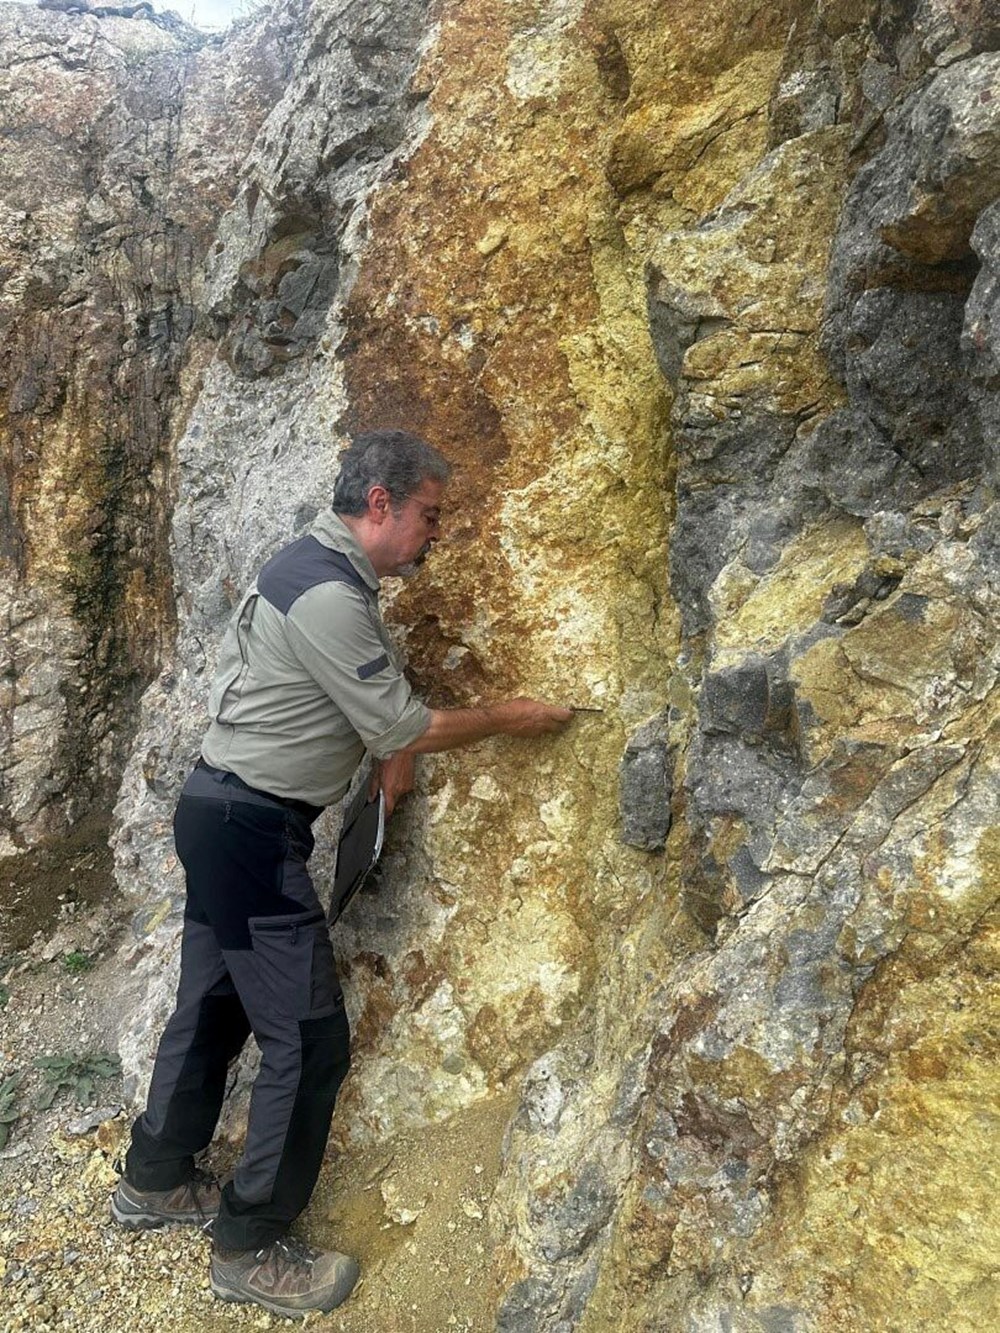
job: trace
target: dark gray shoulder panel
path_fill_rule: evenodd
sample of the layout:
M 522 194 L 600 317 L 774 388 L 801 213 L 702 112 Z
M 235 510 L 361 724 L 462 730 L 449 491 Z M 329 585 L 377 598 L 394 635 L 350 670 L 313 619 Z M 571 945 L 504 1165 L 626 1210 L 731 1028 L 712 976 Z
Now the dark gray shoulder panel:
M 257 579 L 258 592 L 282 614 L 287 615 L 294 602 L 304 593 L 318 584 L 333 581 L 351 583 L 371 598 L 371 593 L 363 579 L 347 556 L 325 546 L 310 534 L 286 546 L 264 564 Z

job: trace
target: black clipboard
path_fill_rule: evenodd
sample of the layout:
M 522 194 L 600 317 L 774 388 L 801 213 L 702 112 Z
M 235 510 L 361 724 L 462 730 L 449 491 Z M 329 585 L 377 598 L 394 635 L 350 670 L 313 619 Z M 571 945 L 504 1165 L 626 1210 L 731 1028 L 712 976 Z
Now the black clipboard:
M 337 851 L 337 862 L 328 920 L 331 925 L 339 918 L 358 891 L 377 862 L 382 849 L 385 825 L 385 798 L 381 788 L 374 800 L 369 800 L 367 783 L 363 783 L 345 811 Z

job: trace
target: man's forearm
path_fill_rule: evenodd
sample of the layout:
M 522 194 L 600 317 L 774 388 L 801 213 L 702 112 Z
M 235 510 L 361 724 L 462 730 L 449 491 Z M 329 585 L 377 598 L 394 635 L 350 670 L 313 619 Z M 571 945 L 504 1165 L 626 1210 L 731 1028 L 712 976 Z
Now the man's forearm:
M 431 721 L 426 731 L 406 749 L 413 753 L 431 753 L 443 751 L 473 743 L 499 733 L 501 728 L 493 706 L 478 708 L 438 710 L 431 710 Z
M 406 749 L 413 753 L 430 753 L 448 750 L 500 734 L 523 737 L 536 737 L 561 731 L 573 717 L 572 711 L 534 699 L 518 698 L 477 708 L 461 709 L 431 710 L 431 721 L 426 731 Z

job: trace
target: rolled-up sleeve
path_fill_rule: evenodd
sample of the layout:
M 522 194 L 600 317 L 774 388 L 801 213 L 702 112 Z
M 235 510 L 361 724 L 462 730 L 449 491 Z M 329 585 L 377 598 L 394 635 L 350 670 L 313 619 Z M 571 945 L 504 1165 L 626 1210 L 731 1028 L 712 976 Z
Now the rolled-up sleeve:
M 286 617 L 287 640 L 301 663 L 346 717 L 371 753 L 380 759 L 409 745 L 425 732 L 431 721 L 429 709 L 414 697 L 409 682 L 393 662 L 362 592 L 340 582 L 317 585 L 297 599 Z

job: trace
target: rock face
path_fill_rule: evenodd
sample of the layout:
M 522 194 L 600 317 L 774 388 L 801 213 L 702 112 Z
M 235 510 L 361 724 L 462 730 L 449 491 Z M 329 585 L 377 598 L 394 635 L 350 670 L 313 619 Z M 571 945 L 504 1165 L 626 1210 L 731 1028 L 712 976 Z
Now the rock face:
M 998 1108 L 997 703 L 1000 514 L 995 504 L 1000 416 L 1000 30 L 990 4 L 780 3 L 748 13 L 732 0 L 687 9 L 621 0 L 557 0 L 539 5 L 316 2 L 279 8 L 215 46 L 148 24 L 154 67 L 181 103 L 136 101 L 126 58 L 145 19 L 1 12 L 3 50 L 64 81 L 42 99 L 59 132 L 25 104 L 18 142 L 52 155 L 54 188 L 3 224 L 7 366 L 0 426 L 12 456 L 0 531 L 14 579 L 6 795 L 11 836 L 27 843 L 72 815 L 84 781 L 63 756 L 104 744 L 88 782 L 115 774 L 131 734 L 114 831 L 119 881 L 137 907 L 121 966 L 134 1002 L 121 1047 L 137 1096 L 170 995 L 182 887 L 168 836 L 172 803 L 200 737 L 208 678 L 229 611 L 259 562 L 326 504 L 339 443 L 351 429 L 389 423 L 423 431 L 456 461 L 446 541 L 422 575 L 395 593 L 391 609 L 422 693 L 439 706 L 532 692 L 588 708 L 564 737 L 532 749 L 500 740 L 425 762 L 419 793 L 394 823 L 380 891 L 361 895 L 335 933 L 357 1051 L 335 1130 L 346 1148 L 390 1139 L 519 1090 L 518 1109 L 496 1145 L 494 1326 L 512 1333 L 990 1328 L 1000 1315 L 993 1208 Z M 100 76 L 109 111 L 81 129 L 73 82 Z M 68 68 L 44 43 L 55 21 L 87 50 Z M 137 119 L 149 158 L 143 196 L 134 183 Z M 119 441 L 94 450 L 91 422 Z M 100 171 L 83 149 L 101 134 Z
M 5 147 L 0 166 L 0 329 L 6 349 L 0 379 L 0 557 L 5 572 L 0 597 L 4 633 L 0 723 L 5 740 L 0 777 L 0 853 L 35 844 L 97 807 L 109 808 L 133 730 L 138 697 L 155 672 L 175 631 L 168 520 L 174 499 L 174 441 L 192 397 L 181 384 L 183 367 L 193 380 L 199 358 L 195 334 L 206 254 L 260 120 L 288 81 L 287 14 L 235 38 L 226 54 L 180 22 L 163 26 L 144 15 L 48 12 L 6 3 L 0 7 L 0 111 Z

